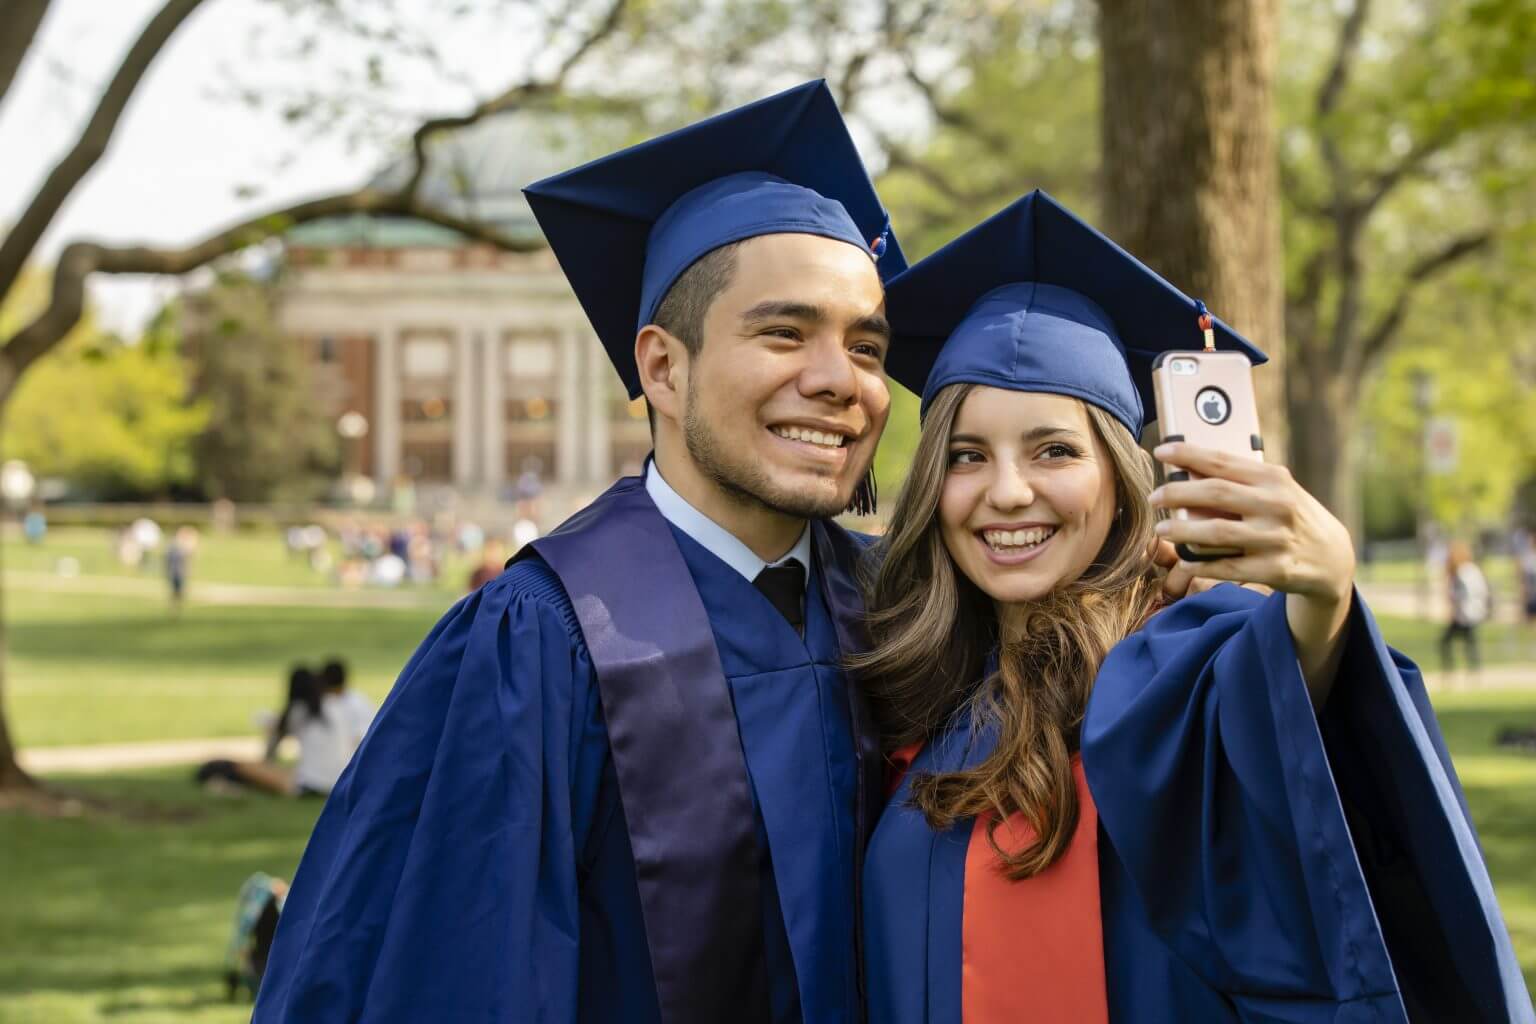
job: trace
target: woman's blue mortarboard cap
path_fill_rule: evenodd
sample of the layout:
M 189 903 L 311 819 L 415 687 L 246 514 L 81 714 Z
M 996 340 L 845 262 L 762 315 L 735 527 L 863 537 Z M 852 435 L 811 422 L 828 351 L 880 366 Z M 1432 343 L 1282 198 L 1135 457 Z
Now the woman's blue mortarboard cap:
M 893 378 L 921 396 L 923 413 L 940 388 L 958 382 L 1069 395 L 1100 406 L 1138 436 L 1153 407 L 1151 364 L 1161 351 L 1202 347 L 1197 303 L 1038 189 L 1017 201 L 892 280 L 887 288 L 887 313 L 895 334 L 887 369 Z M 1266 356 L 1220 320 L 1213 321 L 1217 348 L 1242 351 L 1256 364 Z
M 890 233 L 889 220 L 825 82 L 813 81 L 529 185 L 524 191 L 538 223 L 632 398 L 641 393 L 633 356 L 635 333 L 652 320 L 665 294 L 685 270 L 709 251 L 730 243 L 766 234 L 807 233 L 845 241 L 871 253 L 883 280 L 907 268 L 899 246 Z

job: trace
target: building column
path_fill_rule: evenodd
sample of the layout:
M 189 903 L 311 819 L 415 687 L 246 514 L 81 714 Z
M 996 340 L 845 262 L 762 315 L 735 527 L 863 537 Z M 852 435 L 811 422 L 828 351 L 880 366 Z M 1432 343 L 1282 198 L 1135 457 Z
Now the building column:
M 581 345 L 585 350 L 586 369 L 584 395 L 586 400 L 584 414 L 586 433 L 586 478 L 593 484 L 606 486 L 614 474 L 610 435 L 612 385 L 611 380 L 612 371 L 604 349 L 595 334 L 583 332 Z
M 381 494 L 387 494 L 399 473 L 401 452 L 400 393 L 400 332 L 398 327 L 388 327 L 374 336 L 375 353 L 374 368 L 374 422 L 372 426 L 375 480 Z
M 493 497 L 499 494 L 505 479 L 505 412 L 504 408 L 505 366 L 505 343 L 499 328 L 491 324 L 480 331 L 481 377 L 481 422 L 480 429 L 481 479 L 488 493 Z
M 556 451 L 556 480 L 563 485 L 572 485 L 581 481 L 584 456 L 581 446 L 581 393 L 582 368 L 585 361 L 584 340 L 580 332 L 568 329 L 560 334 L 557 349 L 559 370 L 558 385 L 558 409 Z
M 471 488 L 476 482 L 476 467 L 479 462 L 477 444 L 477 391 L 474 378 L 476 370 L 475 336 L 471 326 L 460 324 L 455 332 L 453 341 L 452 428 L 452 478 L 455 486 L 461 490 Z

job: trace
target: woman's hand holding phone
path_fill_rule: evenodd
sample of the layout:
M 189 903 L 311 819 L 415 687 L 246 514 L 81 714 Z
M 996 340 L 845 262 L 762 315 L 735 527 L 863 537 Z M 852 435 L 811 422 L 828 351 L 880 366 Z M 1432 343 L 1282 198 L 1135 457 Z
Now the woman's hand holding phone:
M 1152 454 L 1162 462 L 1202 478 L 1163 483 L 1149 498 L 1154 507 L 1168 510 L 1197 509 L 1237 518 L 1168 518 L 1156 524 L 1159 536 L 1174 543 L 1210 549 L 1236 549 L 1240 554 L 1215 560 L 1180 564 L 1192 575 L 1228 581 L 1260 583 L 1287 594 L 1287 617 L 1315 705 L 1320 706 L 1332 681 L 1353 594 L 1355 555 L 1348 529 L 1294 479 L 1287 468 L 1177 441 L 1158 446 Z

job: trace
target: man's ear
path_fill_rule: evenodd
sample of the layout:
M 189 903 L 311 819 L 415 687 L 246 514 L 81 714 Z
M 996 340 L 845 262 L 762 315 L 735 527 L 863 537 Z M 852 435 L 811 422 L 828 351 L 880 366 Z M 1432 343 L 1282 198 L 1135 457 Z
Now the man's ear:
M 686 393 L 689 367 L 687 350 L 680 340 L 657 325 L 651 324 L 640 329 L 635 342 L 635 360 L 642 389 L 651 408 L 657 415 L 679 423 L 684 415 L 683 400 Z

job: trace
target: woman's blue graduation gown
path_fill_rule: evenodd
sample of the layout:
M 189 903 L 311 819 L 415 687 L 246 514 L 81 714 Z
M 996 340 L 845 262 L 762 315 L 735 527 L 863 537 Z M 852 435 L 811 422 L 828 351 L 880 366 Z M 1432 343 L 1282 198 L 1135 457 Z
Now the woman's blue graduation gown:
M 449 611 L 411 659 L 321 815 L 288 897 L 254 1016 L 256 1024 L 302 1021 L 654 1022 L 660 1019 L 633 860 L 591 661 L 567 596 L 548 566 L 533 559 L 520 563 Z M 771 1020 L 853 1023 L 861 1018 L 855 948 L 855 754 L 836 634 L 812 567 L 803 640 L 753 585 L 680 531 L 672 530 L 710 621 L 735 710 L 756 816 Z
M 1114 1022 L 1499 1022 L 1536 1020 L 1497 906 L 1461 792 L 1416 668 L 1387 647 L 1357 594 L 1342 662 L 1326 710 L 1316 716 L 1298 666 L 1284 612 L 1284 594 L 1263 599 L 1235 586 L 1221 586 L 1163 610 L 1110 654 L 1095 684 L 1082 735 L 1083 766 L 1098 815 L 1099 884 L 1108 1018 Z M 980 763 L 992 742 L 961 724 L 927 743 L 882 816 L 869 849 L 864 895 L 871 1019 L 886 1024 L 961 1024 L 962 988 L 1002 981 L 961 975 L 966 861 L 974 820 L 935 834 L 907 801 L 912 776 Z M 1021 928 L 1050 928 L 1021 911 Z

